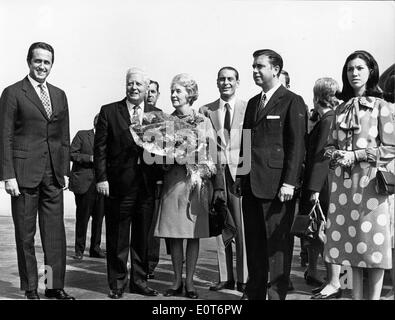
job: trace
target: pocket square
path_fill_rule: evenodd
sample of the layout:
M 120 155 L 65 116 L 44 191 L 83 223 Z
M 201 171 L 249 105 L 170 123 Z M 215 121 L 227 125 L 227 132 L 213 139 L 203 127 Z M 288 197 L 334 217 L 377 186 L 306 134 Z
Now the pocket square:
M 280 119 L 280 116 L 278 115 L 268 115 L 267 114 L 266 119 Z

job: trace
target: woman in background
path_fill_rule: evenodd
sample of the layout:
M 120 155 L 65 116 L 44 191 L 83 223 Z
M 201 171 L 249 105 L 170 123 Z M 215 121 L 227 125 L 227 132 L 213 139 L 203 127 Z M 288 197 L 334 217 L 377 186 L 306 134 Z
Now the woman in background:
M 314 111 L 318 118 L 308 136 L 306 147 L 306 156 L 304 176 L 302 188 L 301 207 L 301 211 L 305 214 L 309 213 L 314 205 L 319 202 L 323 212 L 326 218 L 329 205 L 330 190 L 329 169 L 329 159 L 324 157 L 325 147 L 327 146 L 328 138 L 335 115 L 334 109 L 338 106 L 339 100 L 335 97 L 340 88 L 338 84 L 333 78 L 321 78 L 316 81 L 313 89 L 314 97 L 313 101 L 314 105 Z M 317 265 L 318 256 L 323 254 L 323 243 L 318 239 L 304 239 L 308 254 L 308 267 L 304 275 L 307 285 L 320 286 L 324 283 L 318 278 Z M 341 270 L 339 265 L 334 265 L 336 269 L 334 273 L 336 283 L 335 285 L 339 284 L 339 279 L 337 269 Z M 320 298 L 324 298 L 331 297 L 329 292 L 328 296 L 324 293 Z

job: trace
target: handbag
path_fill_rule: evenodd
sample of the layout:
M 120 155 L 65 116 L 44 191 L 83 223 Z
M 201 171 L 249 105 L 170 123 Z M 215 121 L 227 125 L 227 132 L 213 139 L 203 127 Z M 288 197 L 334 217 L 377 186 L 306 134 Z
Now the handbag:
M 295 217 L 290 231 L 291 235 L 293 235 L 301 238 L 318 239 L 323 242 L 325 242 L 325 230 L 326 220 L 318 200 L 314 205 L 310 211 L 308 215 L 298 214 Z
M 395 174 L 391 172 L 383 170 L 378 166 L 379 153 L 377 150 L 376 169 L 377 169 L 376 174 L 376 190 L 379 195 L 383 195 L 388 196 L 394 194 L 395 184 Z

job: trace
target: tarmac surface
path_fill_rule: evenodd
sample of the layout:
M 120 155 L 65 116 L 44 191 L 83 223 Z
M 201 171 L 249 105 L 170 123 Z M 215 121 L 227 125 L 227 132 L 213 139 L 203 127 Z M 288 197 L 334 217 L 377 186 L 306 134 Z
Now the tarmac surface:
M 71 192 L 65 192 L 65 221 L 67 245 L 67 261 L 65 287 L 66 292 L 72 295 L 78 300 L 112 300 L 107 296 L 109 291 L 107 286 L 106 265 L 105 259 L 89 258 L 89 248 L 85 249 L 85 254 L 82 261 L 73 260 L 74 250 L 74 232 L 75 224 L 74 213 L 75 208 Z M 24 299 L 24 292 L 19 289 L 19 281 L 14 233 L 14 228 L 8 204 L 10 200 L 5 194 L 4 190 L 0 190 L 0 300 L 13 300 Z M 195 286 L 201 300 L 239 300 L 242 294 L 235 290 L 210 291 L 209 287 L 217 281 L 218 275 L 215 238 L 201 239 L 200 246 L 200 252 L 195 275 Z M 149 286 L 160 292 L 158 297 L 149 297 L 126 292 L 121 300 L 191 300 L 183 296 L 171 297 L 164 297 L 163 293 L 171 284 L 173 275 L 171 259 L 167 254 L 164 240 L 161 240 L 160 260 L 155 272 L 155 278 L 149 280 Z M 295 237 L 295 243 L 291 275 L 291 280 L 295 289 L 287 294 L 287 300 L 310 300 L 313 287 L 306 284 L 304 277 L 305 268 L 301 266 L 300 254 L 300 244 L 299 239 Z M 43 255 L 38 225 L 35 240 L 36 255 L 39 269 L 39 276 L 43 277 Z M 388 295 L 392 287 L 390 279 L 386 276 L 382 293 L 382 299 L 388 299 Z M 343 295 L 339 300 L 351 300 L 351 290 L 347 289 L 347 281 L 345 281 Z M 44 293 L 44 281 L 41 277 L 38 289 L 41 299 L 45 300 Z M 325 276 L 325 268 L 320 258 L 318 269 L 322 280 Z M 103 226 L 102 248 L 105 249 L 105 231 Z M 90 226 L 89 222 L 87 244 L 89 246 Z

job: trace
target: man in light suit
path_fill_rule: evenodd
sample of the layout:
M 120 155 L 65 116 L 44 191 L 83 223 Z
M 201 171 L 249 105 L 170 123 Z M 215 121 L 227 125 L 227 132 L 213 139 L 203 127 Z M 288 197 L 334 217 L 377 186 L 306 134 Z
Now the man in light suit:
M 34 244 L 36 229 L 37 211 L 39 218 L 39 224 L 46 271 L 46 297 L 67 300 L 75 299 L 63 291 L 66 266 L 66 241 L 63 214 L 63 189 L 67 188 L 69 169 L 69 113 L 67 99 L 64 91 L 46 82 L 54 61 L 54 49 L 48 44 L 39 41 L 30 46 L 27 57 L 29 73 L 24 79 L 8 87 L 3 91 L 0 101 L 0 180 L 5 180 L 5 189 L 11 196 L 12 213 L 15 229 L 18 263 L 21 286 L 27 299 L 40 299 L 37 291 L 38 283 L 38 275 Z
M 247 261 L 244 240 L 244 230 L 241 206 L 241 199 L 237 197 L 231 192 L 236 176 L 237 167 L 239 158 L 242 127 L 246 106 L 246 102 L 236 98 L 235 94 L 236 90 L 239 85 L 239 73 L 235 68 L 228 66 L 220 69 L 217 76 L 217 84 L 220 94 L 220 98 L 212 103 L 202 106 L 199 111 L 211 120 L 213 126 L 217 132 L 220 157 L 224 165 L 224 174 L 226 189 L 226 202 L 235 223 L 237 231 L 235 239 L 236 247 L 236 260 L 237 290 L 243 293 L 247 280 Z M 217 236 L 217 252 L 219 268 L 219 282 L 215 285 L 210 287 L 210 290 L 215 291 L 223 289 L 235 289 L 235 282 L 233 272 L 233 255 L 231 242 L 226 248 L 221 235 Z
M 96 192 L 96 181 L 94 173 L 93 160 L 93 151 L 94 137 L 98 116 L 97 114 L 94 119 L 94 128 L 90 130 L 82 130 L 78 131 L 72 142 L 70 149 L 70 157 L 73 164 L 70 176 L 70 184 L 69 189 L 75 194 L 76 212 L 75 245 L 75 254 L 74 258 L 79 261 L 83 259 L 83 255 L 85 248 L 88 223 L 92 216 L 90 249 L 89 251 L 90 257 L 99 258 L 105 258 L 105 254 L 100 247 L 102 228 L 102 224 L 104 216 L 104 197 Z
M 244 298 L 255 300 L 265 300 L 267 291 L 269 299 L 285 300 L 288 287 L 288 277 L 291 258 L 289 249 L 290 239 L 290 229 L 293 221 L 295 205 L 294 192 L 295 188 L 299 186 L 300 177 L 305 151 L 304 143 L 307 117 L 305 104 L 302 98 L 281 85 L 279 78 L 283 65 L 283 61 L 280 55 L 273 50 L 265 49 L 254 52 L 253 75 L 255 83 L 262 88 L 262 92 L 250 99 L 248 103 L 244 118 L 243 129 L 251 134 L 251 146 L 249 150 L 242 148 L 241 157 L 250 152 L 251 157 L 251 169 L 249 173 L 242 175 L 238 172 L 235 189 L 239 195 L 243 195 L 243 211 L 246 239 L 247 256 L 249 276 Z M 271 283 L 268 289 L 268 279 Z
M 94 142 L 94 163 L 98 192 L 108 198 L 105 214 L 106 231 L 107 267 L 108 282 L 110 289 L 109 297 L 115 299 L 121 298 L 128 283 L 128 270 L 127 266 L 129 251 L 131 256 L 130 280 L 129 285 L 130 292 L 150 296 L 155 296 L 159 293 L 147 286 L 148 256 L 148 235 L 152 220 L 154 209 L 154 203 L 157 186 L 156 182 L 162 180 L 161 173 L 158 166 L 145 164 L 143 149 L 136 144 L 129 128 L 133 120 L 142 123 L 145 112 L 161 110 L 143 104 L 149 84 L 149 80 L 146 74 L 140 69 L 134 68 L 128 70 L 126 76 L 126 96 L 123 100 L 102 106 L 98 120 Z

